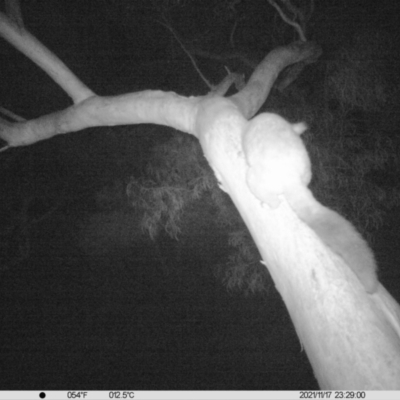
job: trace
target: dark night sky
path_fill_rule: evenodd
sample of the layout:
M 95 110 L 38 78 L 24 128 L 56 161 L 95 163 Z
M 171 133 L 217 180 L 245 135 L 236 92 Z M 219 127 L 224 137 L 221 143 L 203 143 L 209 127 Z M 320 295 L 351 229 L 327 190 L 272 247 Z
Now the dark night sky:
M 116 248 L 112 254 L 95 252 L 89 255 L 76 243 L 81 240 L 82 221 L 106 221 L 95 209 L 95 194 L 106 184 L 141 172 L 150 147 L 163 137 L 166 129 L 149 132 L 134 128 L 102 129 L 74 133 L 0 154 L 1 208 L 3 221 L 15 215 L 27 193 L 42 199 L 29 212 L 32 219 L 65 192 L 66 200 L 52 218 L 30 229 L 31 257 L 11 270 L 0 272 L 1 336 L 0 354 L 1 390 L 49 390 L 130 388 L 134 389 L 271 390 L 318 389 L 310 368 L 279 296 L 272 286 L 267 295 L 244 296 L 240 292 L 229 293 L 201 264 L 201 251 L 188 239 L 182 255 L 182 264 L 177 271 L 170 270 L 171 261 L 165 261 L 167 267 L 164 271 L 151 242 L 142 242 L 129 249 Z M 44 2 L 21 1 L 26 27 L 66 63 L 79 78 L 98 94 L 107 95 L 150 89 L 172 90 L 185 95 L 201 95 L 207 92 L 186 54 L 161 23 L 164 15 L 187 45 L 208 54 L 195 57 L 204 74 L 215 84 L 224 77 L 224 66 L 249 76 L 251 69 L 236 58 L 215 56 L 239 53 L 255 65 L 273 48 L 297 39 L 293 29 L 284 25 L 266 0 L 240 1 L 231 15 L 222 11 L 220 1 L 188 1 L 189 6 L 161 10 L 162 1 L 53 0 Z M 358 34 L 374 35 L 380 32 L 392 43 L 399 41 L 400 1 L 315 0 L 316 7 L 309 29 L 309 38 L 318 42 L 324 50 L 321 63 L 330 62 L 338 49 Z M 4 41 L 0 39 L 0 104 L 25 118 L 32 118 L 70 106 L 69 98 L 46 75 Z M 322 73 L 316 68 L 303 81 L 318 81 Z M 229 44 L 229 36 L 236 20 L 235 49 Z M 394 58 L 392 68 L 400 61 Z

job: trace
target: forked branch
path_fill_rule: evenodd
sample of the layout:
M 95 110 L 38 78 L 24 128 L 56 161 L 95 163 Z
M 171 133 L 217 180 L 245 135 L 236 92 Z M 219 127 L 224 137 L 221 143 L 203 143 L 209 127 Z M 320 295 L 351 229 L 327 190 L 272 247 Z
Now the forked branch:
M 9 147 L 28 145 L 57 135 L 97 126 L 111 126 L 129 124 L 151 123 L 169 126 L 187 133 L 194 134 L 198 107 L 202 98 L 188 98 L 160 91 L 146 91 L 110 97 L 98 97 L 72 73 L 66 65 L 24 28 L 20 28 L 4 14 L 0 12 L 0 35 L 33 61 L 53 78 L 70 96 L 75 104 L 68 108 L 33 120 L 12 122 L 0 119 L 0 138 L 7 142 Z M 320 55 L 320 48 L 312 43 L 297 42 L 290 45 L 278 48 L 269 53 L 256 69 L 246 86 L 239 75 L 230 73 L 209 95 L 223 96 L 233 83 L 243 89 L 231 98 L 246 118 L 254 116 L 266 99 L 279 73 L 287 66 Z
M 295 6 L 290 0 L 280 0 L 286 9 L 286 12 L 282 8 L 278 3 L 279 0 L 268 0 L 269 3 L 276 9 L 283 21 L 292 26 L 297 32 L 301 41 L 306 41 L 306 25 L 307 21 L 310 17 L 313 12 L 314 8 L 314 0 L 310 0 L 310 9 L 308 15 L 305 10 L 303 10 L 299 7 Z

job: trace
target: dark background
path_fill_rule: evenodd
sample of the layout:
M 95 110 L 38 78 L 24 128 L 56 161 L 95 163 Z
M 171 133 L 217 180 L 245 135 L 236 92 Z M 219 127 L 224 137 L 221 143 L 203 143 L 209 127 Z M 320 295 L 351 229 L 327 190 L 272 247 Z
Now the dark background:
M 150 240 L 142 239 L 103 253 L 82 251 L 82 227 L 99 211 L 95 201 L 96 193 L 108 183 L 131 175 L 140 176 L 151 146 L 171 134 L 164 128 L 142 126 L 91 129 L 58 137 L 26 148 L 13 149 L 0 154 L 1 218 L 6 227 L 18 214 L 25 198 L 33 198 L 26 215 L 34 221 L 56 202 L 60 206 L 43 222 L 21 224 L 22 234 L 19 230 L 9 252 L 19 253 L 21 244 L 29 236 L 30 248 L 29 257 L 16 265 L 0 272 L 0 389 L 39 390 L 163 389 L 168 390 L 298 390 L 319 388 L 279 295 L 272 286 L 264 293 L 246 296 L 240 291 L 231 292 L 204 267 L 204 253 L 219 240 L 218 232 L 205 230 L 201 250 L 189 238 L 180 251 L 180 266 L 171 268 L 176 259 L 174 245 L 164 239 L 161 260 Z M 208 91 L 177 42 L 160 22 L 166 14 L 175 30 L 190 44 L 207 50 L 208 56 L 196 58 L 204 74 L 215 84 L 225 76 L 224 64 L 249 76 L 252 68 L 234 58 L 215 57 L 229 51 L 229 37 L 234 21 L 239 21 L 236 36 L 237 50 L 255 65 L 274 47 L 296 39 L 296 33 L 280 21 L 274 9 L 264 1 L 240 1 L 233 15 L 213 1 L 194 2 L 188 7 L 163 9 L 159 1 L 69 1 L 21 2 L 26 27 L 66 63 L 79 78 L 98 94 L 107 95 L 150 89 L 171 90 L 183 95 L 201 95 Z M 398 41 L 399 2 L 395 1 L 318 1 L 308 35 L 324 48 L 323 61 L 356 33 L 383 31 L 394 41 Z M 42 71 L 2 40 L 0 44 L 0 104 L 27 119 L 70 106 L 69 98 Z M 380 266 L 380 279 L 399 301 L 397 214 L 391 213 L 374 235 L 373 244 Z M 222 244 L 211 252 L 226 254 L 226 245 Z M 314 70 L 307 79 L 318 80 L 318 71 Z

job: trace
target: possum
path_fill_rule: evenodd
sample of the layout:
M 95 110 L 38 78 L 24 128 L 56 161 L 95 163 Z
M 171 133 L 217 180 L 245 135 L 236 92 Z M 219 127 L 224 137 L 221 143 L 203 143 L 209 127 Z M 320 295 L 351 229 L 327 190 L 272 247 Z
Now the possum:
M 281 200 L 279 196 L 283 195 L 290 206 L 301 220 L 306 223 L 331 250 L 342 258 L 355 274 L 368 293 L 374 293 L 378 287 L 377 268 L 373 252 L 360 234 L 352 224 L 336 212 L 324 206 L 317 201 L 308 187 L 312 177 L 310 157 L 300 136 L 308 127 L 303 123 L 291 124 L 280 116 L 272 113 L 263 113 L 251 120 L 242 135 L 243 152 L 248 166 L 246 174 L 246 179 L 249 189 L 258 199 L 267 204 L 272 208 L 278 207 Z

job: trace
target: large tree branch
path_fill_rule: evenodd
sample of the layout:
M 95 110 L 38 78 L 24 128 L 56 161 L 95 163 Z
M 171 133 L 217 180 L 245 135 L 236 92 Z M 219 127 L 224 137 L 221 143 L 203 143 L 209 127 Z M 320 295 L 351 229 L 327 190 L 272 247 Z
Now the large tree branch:
M 80 103 L 63 110 L 24 122 L 10 123 L 4 121 L 0 123 L 0 137 L 7 142 L 10 147 L 29 145 L 42 140 L 48 139 L 56 135 L 78 131 L 86 128 L 98 126 L 113 126 L 117 125 L 151 123 L 168 126 L 192 134 L 197 106 L 201 98 L 186 98 L 171 92 L 153 91 L 144 91 L 122 95 L 109 97 L 93 96 Z
M 83 100 L 94 95 L 94 93 L 76 77 L 62 61 L 58 58 L 23 27 L 19 27 L 9 18 L 4 14 L 0 12 L 0 35 L 11 44 L 35 63 L 49 75 L 72 99 L 74 103 L 78 103 Z
M 0 138 L 6 141 L 10 147 L 28 145 L 38 141 L 48 139 L 56 135 L 76 131 L 95 126 L 110 126 L 128 124 L 153 123 L 169 126 L 193 134 L 193 126 L 197 110 L 196 105 L 201 99 L 185 98 L 172 93 L 165 93 L 158 91 L 147 91 L 111 97 L 102 97 L 96 96 L 52 53 L 28 32 L 15 26 L 7 17 L 0 13 L 0 34 L 41 67 L 73 98 L 75 105 L 63 110 L 30 121 L 13 123 L 0 119 Z M 297 42 L 290 45 L 276 49 L 269 53 L 256 69 L 248 82 L 241 91 L 231 98 L 247 118 L 252 117 L 265 101 L 280 71 L 289 65 L 310 58 L 314 58 L 320 54 L 320 48 L 314 44 Z M 225 93 L 233 82 L 237 81 L 237 75 L 231 74 L 217 86 L 219 95 Z
M 313 59 L 321 54 L 321 48 L 313 42 L 295 42 L 287 46 L 277 48 L 270 52 L 259 65 L 254 72 L 244 89 L 231 97 L 232 101 L 237 105 L 245 117 L 249 119 L 257 112 L 265 101 L 280 72 L 288 66 L 305 60 L 311 58 Z
M 194 134 L 198 137 L 206 157 L 220 182 L 221 188 L 229 194 L 249 229 L 288 309 L 299 337 L 304 346 L 320 385 L 325 389 L 400 389 L 400 307 L 379 283 L 375 294 L 368 294 L 357 277 L 343 260 L 332 252 L 299 217 L 289 205 L 284 194 L 280 206 L 274 209 L 270 207 L 250 190 L 246 177 L 250 168 L 249 159 L 243 145 L 244 135 L 251 123 L 247 119 L 253 116 L 263 104 L 279 72 L 288 65 L 313 57 L 320 52 L 319 46 L 308 43 L 295 43 L 271 52 L 257 68 L 244 89 L 230 99 L 212 95 L 201 98 L 186 98 L 170 93 L 148 91 L 112 97 L 98 97 L 76 84 L 79 80 L 72 78 L 73 85 L 65 84 L 71 80 L 62 78 L 60 82 L 73 94 L 76 104 L 66 110 L 26 122 L 2 122 L 0 135 L 13 146 L 29 144 L 59 134 L 91 126 L 148 123 L 167 125 Z M 8 30 L 18 30 L 6 21 L 6 29 L 0 29 L 0 33 L 30 54 L 23 41 L 31 36 L 25 34 L 21 36 Z M 51 55 L 42 52 L 47 60 L 43 68 L 50 73 L 55 64 L 49 61 Z M 263 176 L 257 183 L 263 188 Z M 0 25 L 4 25 L 4 19 L 0 19 Z
M 207 159 L 212 167 L 220 183 L 221 188 L 229 194 L 247 226 L 278 289 L 286 305 L 300 340 L 312 365 L 316 377 L 322 389 L 356 389 L 383 390 L 400 389 L 400 306 L 380 283 L 374 295 L 368 294 L 356 276 L 340 257 L 334 255 L 298 217 L 285 199 L 278 208 L 272 208 L 255 197 L 250 190 L 247 182 L 248 162 L 244 156 L 243 137 L 250 122 L 245 119 L 239 109 L 229 99 L 211 98 L 203 100 L 197 119 L 196 130 Z

